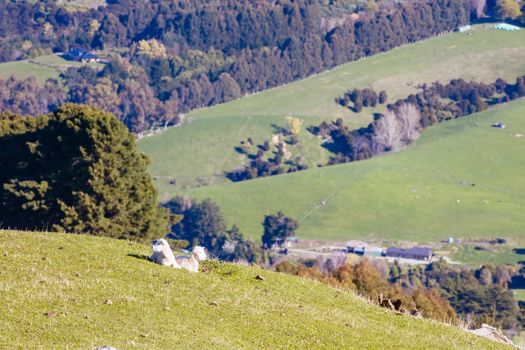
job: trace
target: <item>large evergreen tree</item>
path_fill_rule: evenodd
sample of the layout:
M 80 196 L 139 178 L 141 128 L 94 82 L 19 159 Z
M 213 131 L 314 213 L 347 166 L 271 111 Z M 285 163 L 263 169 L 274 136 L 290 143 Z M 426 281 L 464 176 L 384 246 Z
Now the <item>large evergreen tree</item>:
M 137 148 L 133 135 L 128 132 L 125 126 L 112 115 L 87 106 L 66 105 L 51 114 L 29 119 L 11 115 L 0 115 L 0 185 L 0 224 L 4 227 L 23 229 L 39 229 L 106 236 L 117 238 L 143 240 L 164 235 L 168 230 L 168 212 L 157 207 L 156 193 L 147 170 L 148 160 Z

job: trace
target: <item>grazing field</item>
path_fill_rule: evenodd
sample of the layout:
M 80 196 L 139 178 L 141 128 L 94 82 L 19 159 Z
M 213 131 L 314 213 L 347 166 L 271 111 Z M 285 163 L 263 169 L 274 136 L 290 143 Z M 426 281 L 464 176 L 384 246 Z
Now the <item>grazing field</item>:
M 58 79 L 60 73 L 70 67 L 76 67 L 83 66 L 84 63 L 68 61 L 54 54 L 52 55 L 41 56 L 28 60 L 0 63 L 0 79 L 5 79 L 13 75 L 18 79 L 22 80 L 33 76 L 37 78 L 39 82 L 44 83 L 48 78 Z M 97 63 L 92 66 L 99 66 Z
M 89 349 L 110 345 L 119 349 L 137 348 L 154 349 L 178 348 L 185 349 L 306 349 L 504 349 L 508 347 L 467 333 L 459 328 L 395 313 L 372 305 L 353 295 L 316 282 L 251 267 L 245 267 L 212 261 L 205 264 L 202 272 L 195 274 L 153 264 L 145 258 L 150 251 L 150 247 L 131 242 L 77 235 L 0 231 L 0 294 L 0 326 L 2 330 L 0 348 L 54 349 L 58 348 Z
M 106 0 L 57 0 L 57 4 L 58 4 L 71 11 L 81 11 L 99 7 L 100 6 L 106 6 L 107 4 Z
M 515 289 L 513 290 L 516 300 L 521 301 L 525 301 L 525 289 Z
M 518 245 L 489 246 L 475 249 L 475 246 L 470 246 L 460 245 L 455 248 L 450 256 L 451 260 L 476 268 L 484 264 L 500 265 L 507 264 L 511 264 L 516 265 L 520 262 L 525 260 L 525 256 L 521 254 L 516 253 L 514 249 L 522 247 Z
M 151 173 L 158 178 L 157 183 L 163 199 L 165 191 L 174 186 L 168 184 L 170 179 L 176 179 L 178 189 L 188 186 L 197 186 L 228 182 L 223 176 L 224 171 L 232 170 L 245 163 L 246 159 L 232 150 L 240 141 L 252 136 L 257 143 L 270 138 L 274 129 L 272 125 L 284 126 L 286 116 L 290 115 L 303 118 L 306 126 L 319 123 L 323 120 L 344 117 L 350 125 L 359 126 L 369 123 L 371 113 L 379 110 L 365 109 L 361 114 L 355 114 L 335 103 L 334 99 L 351 88 L 371 86 L 378 91 L 386 89 L 390 102 L 413 92 L 418 84 L 438 80 L 444 82 L 454 78 L 482 81 L 493 81 L 498 77 L 512 79 L 525 73 L 523 62 L 525 58 L 525 31 L 509 32 L 498 31 L 484 27 L 478 27 L 469 33 L 452 33 L 400 48 L 341 66 L 333 70 L 303 80 L 246 97 L 236 101 L 188 113 L 186 124 L 181 127 L 171 128 L 162 134 L 144 139 L 140 143 L 140 148 L 152 158 Z M 294 151 L 294 156 L 304 156 L 310 165 L 326 162 L 327 154 L 318 147 L 318 139 L 310 137 L 303 127 L 302 136 L 302 148 Z
M 398 240 L 405 239 L 422 242 L 432 242 L 448 237 L 505 237 L 524 240 L 525 234 L 523 211 L 525 204 L 525 98 L 472 116 L 449 121 L 427 129 L 416 143 L 399 153 L 348 164 L 313 169 L 297 173 L 197 189 L 187 192 L 193 196 L 211 199 L 219 203 L 230 224 L 236 222 L 243 232 L 254 237 L 261 236 L 263 216 L 280 210 L 300 220 L 299 237 L 332 239 L 371 238 Z M 492 123 L 501 121 L 507 125 L 506 129 L 491 128 Z

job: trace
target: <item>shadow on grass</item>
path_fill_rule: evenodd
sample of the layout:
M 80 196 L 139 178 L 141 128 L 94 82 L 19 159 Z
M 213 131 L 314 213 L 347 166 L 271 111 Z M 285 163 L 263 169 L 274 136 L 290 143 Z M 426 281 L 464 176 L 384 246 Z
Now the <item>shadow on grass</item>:
M 150 261 L 149 257 L 145 255 L 141 254 L 127 254 L 127 256 L 142 260 Z

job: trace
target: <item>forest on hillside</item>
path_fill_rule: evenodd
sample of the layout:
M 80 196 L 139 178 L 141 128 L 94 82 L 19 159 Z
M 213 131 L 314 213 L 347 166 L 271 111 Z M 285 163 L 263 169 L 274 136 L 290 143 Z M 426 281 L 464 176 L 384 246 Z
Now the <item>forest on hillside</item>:
M 24 115 L 36 115 L 52 111 L 64 102 L 87 103 L 114 113 L 134 133 L 157 126 L 172 125 L 182 122 L 183 112 L 232 100 L 248 94 L 303 78 L 344 63 L 453 30 L 469 22 L 474 13 L 470 0 L 369 1 L 365 7 L 359 2 L 350 2 L 347 6 L 333 1 L 325 2 L 308 0 L 256 1 L 242 2 L 222 1 L 211 3 L 202 0 L 134 2 L 127 0 L 110 1 L 106 7 L 84 11 L 71 12 L 51 2 L 37 2 L 0 0 L 0 34 L 0 61 L 20 60 L 47 53 L 67 52 L 72 49 L 100 50 L 107 60 L 102 69 L 91 66 L 71 68 L 61 74 L 60 81 L 47 81 L 44 86 L 32 79 L 21 81 L 14 79 L 0 81 L 0 109 Z

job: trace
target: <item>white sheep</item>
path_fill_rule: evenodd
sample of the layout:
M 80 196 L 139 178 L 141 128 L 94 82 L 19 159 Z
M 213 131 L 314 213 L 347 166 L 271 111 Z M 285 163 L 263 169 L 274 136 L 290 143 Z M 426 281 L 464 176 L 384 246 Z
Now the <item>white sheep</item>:
M 204 247 L 200 246 L 195 246 L 192 251 L 191 255 L 189 257 L 183 256 L 177 256 L 175 259 L 177 264 L 182 268 L 195 273 L 199 271 L 199 262 L 207 259 L 207 255 L 204 249 Z
M 162 239 L 152 241 L 152 254 L 150 260 L 154 262 L 164 266 L 168 266 L 180 269 L 181 267 L 177 262 L 171 249 L 168 242 L 164 238 L 160 238 Z

